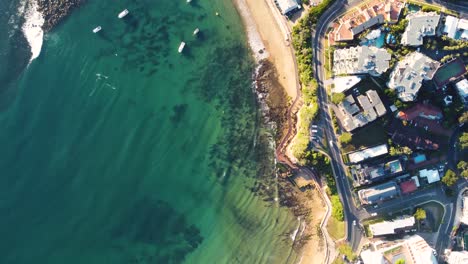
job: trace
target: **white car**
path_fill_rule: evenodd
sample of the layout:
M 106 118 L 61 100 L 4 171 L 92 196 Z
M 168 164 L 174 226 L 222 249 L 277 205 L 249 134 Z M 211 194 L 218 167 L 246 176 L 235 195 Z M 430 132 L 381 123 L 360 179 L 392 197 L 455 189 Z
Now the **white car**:
M 371 216 L 377 216 L 377 213 L 371 213 Z
M 353 226 L 356 226 L 356 220 L 353 220 Z

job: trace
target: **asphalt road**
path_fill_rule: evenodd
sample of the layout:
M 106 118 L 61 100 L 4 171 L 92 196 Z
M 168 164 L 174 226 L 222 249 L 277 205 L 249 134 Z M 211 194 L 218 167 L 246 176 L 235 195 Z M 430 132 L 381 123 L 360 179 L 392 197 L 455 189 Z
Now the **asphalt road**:
M 332 21 L 345 10 L 346 1 L 338 0 L 323 14 L 317 25 L 313 43 L 314 52 L 315 76 L 319 85 L 318 95 L 321 117 L 323 123 L 322 127 L 329 142 L 329 152 L 331 159 L 331 163 L 337 186 L 339 196 L 343 204 L 344 214 L 346 222 L 346 239 L 354 250 L 356 250 L 361 239 L 362 235 L 358 225 L 353 225 L 353 221 L 359 222 L 359 219 L 356 217 L 359 213 L 353 202 L 350 186 L 347 180 L 345 171 L 339 148 L 337 144 L 337 139 L 334 133 L 330 113 L 328 110 L 328 99 L 326 89 L 324 85 L 325 75 L 321 62 L 324 57 L 324 49 L 323 40 L 329 23 Z M 360 1 L 353 1 L 357 3 Z

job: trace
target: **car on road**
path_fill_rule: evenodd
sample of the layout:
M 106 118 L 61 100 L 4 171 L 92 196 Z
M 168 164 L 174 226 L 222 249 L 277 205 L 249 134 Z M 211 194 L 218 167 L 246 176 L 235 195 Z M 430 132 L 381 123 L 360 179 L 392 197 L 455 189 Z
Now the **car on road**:
M 371 213 L 371 216 L 377 216 L 377 213 L 373 212 L 375 213 Z
M 378 205 L 377 204 L 372 207 L 374 208 L 378 208 Z
M 353 220 L 353 226 L 356 226 L 356 220 Z

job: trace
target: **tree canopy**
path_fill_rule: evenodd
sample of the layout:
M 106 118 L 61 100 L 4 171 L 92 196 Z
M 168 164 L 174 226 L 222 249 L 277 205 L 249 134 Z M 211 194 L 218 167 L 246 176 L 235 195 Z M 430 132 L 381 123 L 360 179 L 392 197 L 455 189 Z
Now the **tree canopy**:
M 453 171 L 449 169 L 449 171 L 448 169 L 442 179 L 442 182 L 446 185 L 450 187 L 451 186 L 455 184 L 458 179 L 458 178 L 457 174 Z
M 416 212 L 415 212 L 414 216 L 417 220 L 421 220 L 426 219 L 426 212 L 425 210 L 421 208 L 417 208 Z
M 464 132 L 460 137 L 459 141 L 460 139 L 460 142 L 461 148 L 464 149 L 468 147 L 468 133 Z
M 468 111 L 465 111 L 459 118 L 459 123 L 467 123 L 468 121 Z
M 460 171 L 460 175 L 466 178 L 468 178 L 468 164 L 467 162 L 462 160 L 463 161 L 460 161 L 457 165 L 457 167 Z
M 394 263 L 397 264 L 405 264 L 406 263 L 404 259 L 399 259 Z

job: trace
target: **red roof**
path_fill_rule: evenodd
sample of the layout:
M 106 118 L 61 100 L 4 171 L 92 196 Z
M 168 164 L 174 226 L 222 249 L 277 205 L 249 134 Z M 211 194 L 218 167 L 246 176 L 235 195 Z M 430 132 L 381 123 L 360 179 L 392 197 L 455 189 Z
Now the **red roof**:
M 418 117 L 421 117 L 421 115 L 426 116 L 435 116 L 442 117 L 442 112 L 439 108 L 432 105 L 426 104 L 418 103 L 412 107 L 398 113 L 398 117 L 405 120 L 412 120 Z
M 410 193 L 416 190 L 417 188 L 415 181 L 412 178 L 411 180 L 403 182 L 400 185 L 401 190 L 403 194 L 405 194 Z

